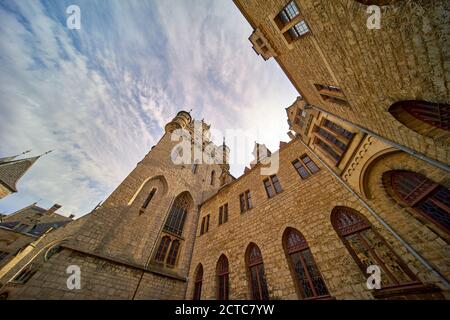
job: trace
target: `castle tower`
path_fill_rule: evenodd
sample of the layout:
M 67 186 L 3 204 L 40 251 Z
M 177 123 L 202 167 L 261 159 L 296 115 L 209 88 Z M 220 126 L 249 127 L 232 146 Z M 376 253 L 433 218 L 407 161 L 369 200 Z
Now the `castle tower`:
M 209 126 L 203 121 L 195 121 L 187 111 L 180 111 L 165 127 L 165 133 L 158 142 L 108 198 L 98 207 L 89 214 L 48 236 L 47 240 L 38 247 L 44 259 L 36 257 L 32 261 L 25 259 L 21 269 L 12 270 L 0 279 L 2 283 L 7 283 L 28 268 L 35 268 L 29 272 L 37 272 L 19 289 L 9 290 L 9 298 L 63 298 L 136 299 L 184 299 L 191 255 L 197 230 L 199 205 L 221 187 L 219 177 L 229 175 L 227 166 L 214 162 L 205 162 L 204 155 L 194 157 L 194 151 L 213 154 L 221 147 L 214 146 L 208 137 Z M 79 266 L 81 274 L 81 290 L 71 290 L 67 288 L 67 269 L 69 265 Z M 50 258 L 45 258 L 45 252 L 58 244 L 59 251 Z M 50 277 L 58 286 L 51 289 L 44 287 Z M 41 288 L 38 292 L 30 287 Z M 8 284 L 2 290 L 8 290 Z

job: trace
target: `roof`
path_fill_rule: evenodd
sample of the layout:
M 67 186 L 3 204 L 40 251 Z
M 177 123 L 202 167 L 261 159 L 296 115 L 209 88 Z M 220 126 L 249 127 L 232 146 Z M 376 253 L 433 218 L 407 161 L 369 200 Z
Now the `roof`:
M 35 157 L 10 161 L 6 161 L 0 162 L 0 183 L 2 184 L 13 192 L 17 192 L 16 182 L 23 176 L 39 157 L 40 156 Z

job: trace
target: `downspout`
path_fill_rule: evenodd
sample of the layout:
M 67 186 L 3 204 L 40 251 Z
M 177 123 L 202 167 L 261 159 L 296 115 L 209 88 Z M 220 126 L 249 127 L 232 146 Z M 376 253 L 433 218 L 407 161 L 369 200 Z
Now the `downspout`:
M 349 192 L 358 199 L 361 203 L 379 223 L 385 227 L 416 259 L 427 269 L 439 279 L 441 280 L 446 289 L 450 289 L 450 284 L 446 278 L 437 270 L 434 268 L 418 253 L 389 226 L 369 205 L 366 201 L 349 186 L 348 186 L 346 182 L 327 165 L 307 144 L 297 137 L 296 140 L 302 143 L 303 146 L 318 159 L 318 160 Z
M 413 156 L 445 171 L 450 172 L 450 166 L 446 164 L 439 161 L 433 159 L 423 154 L 412 149 L 385 138 L 370 130 L 353 123 L 343 118 L 323 109 L 323 108 L 312 105 L 306 105 L 305 108 L 306 109 L 312 108 L 324 113 L 330 115 L 351 126 L 363 132 L 372 136 L 385 143 L 405 152 Z

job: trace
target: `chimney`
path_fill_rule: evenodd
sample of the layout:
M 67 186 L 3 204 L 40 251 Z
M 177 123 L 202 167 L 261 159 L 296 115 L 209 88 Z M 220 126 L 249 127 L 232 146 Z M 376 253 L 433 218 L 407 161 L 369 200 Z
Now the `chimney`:
M 51 215 L 60 208 L 61 208 L 61 205 L 57 204 L 55 204 L 50 208 L 48 209 L 46 213 L 47 215 Z

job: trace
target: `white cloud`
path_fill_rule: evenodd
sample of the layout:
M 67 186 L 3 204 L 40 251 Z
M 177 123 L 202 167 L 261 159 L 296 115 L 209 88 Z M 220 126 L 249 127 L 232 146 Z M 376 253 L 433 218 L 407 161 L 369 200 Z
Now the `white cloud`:
M 62 212 L 80 215 L 91 209 L 117 186 L 162 134 L 164 125 L 181 108 L 193 108 L 193 115 L 206 121 L 222 131 L 232 128 L 257 129 L 265 133 L 264 141 L 272 150 L 278 148 L 278 140 L 284 139 L 287 128 L 284 108 L 294 100 L 296 93 L 274 61 L 265 62 L 253 52 L 247 39 L 252 29 L 231 1 L 169 1 L 153 2 L 135 1 L 81 2 L 82 28 L 79 32 L 67 30 L 64 23 L 64 4 L 60 3 L 53 8 L 47 8 L 37 1 L 17 1 L 9 7 L 0 5 L 0 116 L 1 155 L 7 155 L 32 148 L 36 153 L 54 149 L 55 151 L 39 160 L 19 184 L 20 192 L 0 201 L 0 210 L 8 212 L 41 197 L 47 205 L 58 201 L 63 207 Z M 243 166 L 232 166 L 233 174 L 238 175 L 243 171 Z

